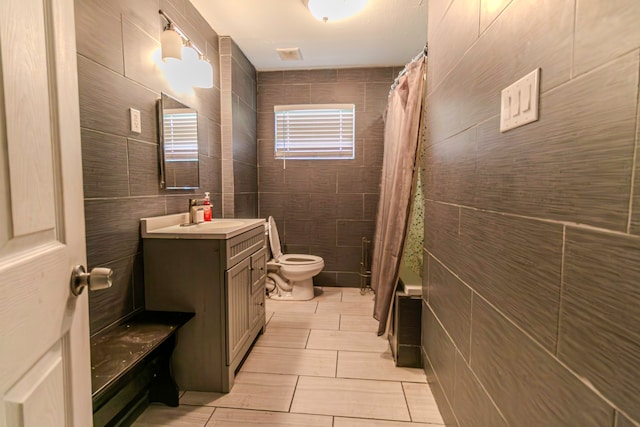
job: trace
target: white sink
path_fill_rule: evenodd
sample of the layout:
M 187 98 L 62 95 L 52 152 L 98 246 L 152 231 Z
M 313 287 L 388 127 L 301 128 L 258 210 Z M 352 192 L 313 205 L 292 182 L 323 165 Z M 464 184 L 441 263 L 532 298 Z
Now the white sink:
M 239 220 L 231 219 L 216 219 L 210 222 L 206 222 L 195 225 L 189 225 L 185 227 L 194 227 L 199 230 L 216 230 L 224 228 L 231 228 L 240 226 L 245 225 L 245 222 Z
M 189 220 L 189 215 L 185 213 L 158 217 L 144 218 L 141 219 L 141 233 L 143 238 L 186 239 L 228 239 L 265 223 L 265 219 L 219 219 L 215 218 L 210 222 L 206 222 L 194 225 L 187 225 Z

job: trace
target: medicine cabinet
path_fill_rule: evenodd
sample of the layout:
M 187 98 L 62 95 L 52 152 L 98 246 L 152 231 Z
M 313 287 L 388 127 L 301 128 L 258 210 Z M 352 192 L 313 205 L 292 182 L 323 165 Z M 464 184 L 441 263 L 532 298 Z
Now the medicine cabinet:
M 187 106 L 169 95 L 162 93 L 158 103 L 158 123 L 160 167 L 161 177 L 161 187 L 165 189 L 195 189 L 199 187 L 198 128 L 198 115 L 196 110 Z

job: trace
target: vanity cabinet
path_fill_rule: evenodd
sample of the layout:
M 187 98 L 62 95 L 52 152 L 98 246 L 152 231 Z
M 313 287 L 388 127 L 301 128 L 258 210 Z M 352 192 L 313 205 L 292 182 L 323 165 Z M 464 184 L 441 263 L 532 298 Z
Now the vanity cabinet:
M 195 316 L 179 333 L 172 364 L 177 385 L 183 390 L 219 392 L 228 392 L 232 387 L 236 371 L 256 338 L 263 330 L 265 322 L 265 287 L 267 252 L 263 222 L 256 222 L 256 226 L 230 238 L 183 237 L 163 238 L 143 238 L 143 248 L 145 279 L 145 305 L 147 310 L 166 310 L 194 312 Z

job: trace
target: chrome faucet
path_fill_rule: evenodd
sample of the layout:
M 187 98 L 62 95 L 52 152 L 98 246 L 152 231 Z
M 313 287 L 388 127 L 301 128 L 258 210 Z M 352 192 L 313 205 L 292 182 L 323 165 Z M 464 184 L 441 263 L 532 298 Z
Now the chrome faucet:
M 202 207 L 204 199 L 193 199 L 189 198 L 189 206 L 188 210 L 189 214 L 189 225 L 194 225 L 203 222 L 204 207 Z M 202 212 L 200 215 L 198 215 L 199 211 Z

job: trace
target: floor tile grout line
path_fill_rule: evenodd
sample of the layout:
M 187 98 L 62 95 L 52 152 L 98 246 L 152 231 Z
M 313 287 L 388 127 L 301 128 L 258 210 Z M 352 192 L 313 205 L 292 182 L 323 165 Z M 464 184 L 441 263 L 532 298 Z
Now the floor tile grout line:
M 288 409 L 287 413 L 291 413 L 291 411 L 293 403 L 297 389 L 299 381 L 300 381 L 300 375 L 298 375 L 296 379 L 296 383 L 294 387 L 291 399 L 289 406 L 289 411 Z
M 417 424 L 410 421 L 396 419 L 386 418 L 381 418 L 359 417 L 353 416 L 335 415 L 323 413 L 301 412 L 295 412 L 294 414 L 309 415 L 314 416 L 337 417 L 342 418 L 362 420 L 373 421 L 380 421 L 390 423 L 396 423 L 405 424 L 409 427 L 413 424 Z M 446 426 L 443 424 L 434 424 L 426 423 L 428 427 L 429 425 L 437 426 Z
M 196 407 L 209 408 L 214 408 L 214 410 L 221 409 L 226 409 L 243 411 L 264 412 L 283 414 L 287 414 L 291 413 L 291 412 L 274 409 L 264 409 L 252 408 L 242 407 L 220 406 L 196 405 L 184 404 L 184 406 Z M 320 415 L 319 413 L 315 415 Z M 161 406 L 164 407 L 166 406 Z
M 302 374 L 288 373 L 273 372 L 251 371 L 244 371 L 242 372 L 253 374 L 263 374 L 276 376 L 285 376 L 289 377 L 294 376 L 303 376 L 313 378 L 327 378 L 338 379 L 353 380 L 370 381 L 390 383 L 397 383 L 397 382 L 414 384 L 425 385 L 429 385 L 428 381 L 414 381 L 406 379 L 399 380 L 397 379 L 366 378 L 360 377 L 344 377 L 321 375 L 312 375 L 307 373 L 303 375 Z M 194 406 L 209 406 L 207 405 L 195 405 L 187 403 L 181 403 L 181 405 Z M 336 369 L 336 376 L 337 374 L 337 367 Z
M 403 394 L 407 411 L 408 415 L 409 413 L 410 422 L 413 423 L 413 417 L 411 413 L 408 401 L 406 389 L 405 390 L 404 383 L 402 382 L 400 382 L 400 384 Z
M 291 377 L 294 376 L 301 377 L 320 378 L 341 379 L 350 380 L 371 381 L 389 383 L 405 383 L 425 385 L 429 385 L 428 381 L 413 381 L 404 379 L 400 380 L 396 379 L 365 378 L 359 377 L 342 377 L 322 375 L 312 375 L 307 373 L 303 374 L 273 372 L 251 371 L 242 371 L 242 372 L 254 374 L 261 374 L 283 376 Z M 195 405 L 186 403 L 183 405 L 194 406 L 208 406 L 206 405 Z M 336 355 L 336 361 L 338 356 Z M 336 373 L 337 375 L 337 368 Z
M 337 377 L 335 378 L 346 379 L 358 380 L 373 381 L 379 382 L 396 383 L 398 382 L 403 383 L 417 384 L 424 385 L 428 385 L 429 383 L 425 381 L 416 381 L 392 379 L 369 378 L 355 377 Z M 332 378 L 330 377 L 323 377 L 326 378 Z
M 214 415 L 218 408 L 216 407 L 214 407 L 212 412 L 211 413 L 209 417 L 205 423 L 203 427 L 206 427 L 212 419 Z

